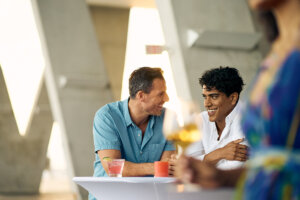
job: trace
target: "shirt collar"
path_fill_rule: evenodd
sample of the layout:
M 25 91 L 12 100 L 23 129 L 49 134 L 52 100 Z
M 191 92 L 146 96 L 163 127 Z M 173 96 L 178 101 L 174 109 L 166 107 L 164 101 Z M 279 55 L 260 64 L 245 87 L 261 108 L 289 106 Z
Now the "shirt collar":
M 133 122 L 130 115 L 129 110 L 128 104 L 130 99 L 129 97 L 128 99 L 123 101 L 123 112 L 126 124 L 127 127 L 131 125 L 132 123 L 133 125 Z
M 226 116 L 225 120 L 226 126 L 230 124 L 234 119 L 235 117 L 238 113 L 240 109 L 240 103 L 238 102 L 234 108 L 229 114 L 229 115 Z
M 149 126 L 152 130 L 152 128 L 153 126 L 155 121 L 155 117 L 152 115 L 150 115 L 149 118 L 149 122 L 147 123 L 150 123 Z
M 126 124 L 127 127 L 131 125 L 131 124 L 134 125 L 134 123 L 131 118 L 129 111 L 129 107 L 128 105 L 130 98 L 130 97 L 122 102 L 123 104 L 123 112 Z M 152 128 L 155 122 L 155 117 L 152 115 L 149 116 L 149 122 L 147 123 L 150 123 L 149 126 L 152 130 Z M 163 117 L 164 115 L 165 109 L 163 109 L 162 114 Z

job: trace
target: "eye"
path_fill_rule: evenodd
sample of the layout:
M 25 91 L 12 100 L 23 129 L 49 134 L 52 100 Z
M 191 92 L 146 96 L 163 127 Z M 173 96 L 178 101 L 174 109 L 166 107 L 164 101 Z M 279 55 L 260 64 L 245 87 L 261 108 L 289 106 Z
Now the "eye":
M 212 95 L 212 99 L 215 100 L 218 98 L 218 95 Z

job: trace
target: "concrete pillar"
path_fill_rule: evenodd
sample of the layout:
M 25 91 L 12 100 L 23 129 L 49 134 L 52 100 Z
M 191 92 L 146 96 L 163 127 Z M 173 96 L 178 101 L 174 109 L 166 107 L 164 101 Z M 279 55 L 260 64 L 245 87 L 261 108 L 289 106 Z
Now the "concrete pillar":
M 31 194 L 38 193 L 42 174 L 45 167 L 47 150 L 49 140 L 53 121 L 46 88 L 44 82 L 41 88 L 37 104 L 34 108 L 34 113 L 32 117 L 31 124 L 24 137 L 19 134 L 15 118 L 12 109 L 3 75 L 0 66 L 0 145 L 0 193 L 5 194 Z
M 37 0 L 35 6 L 35 15 L 39 30 L 45 59 L 46 67 L 45 77 L 50 99 L 51 107 L 55 119 L 58 123 L 65 140 L 65 148 L 70 176 L 92 176 L 93 172 L 94 151 L 93 144 L 93 136 L 92 132 L 94 113 L 102 106 L 107 103 L 112 101 L 112 95 L 98 44 L 87 6 L 85 0 Z M 87 193 L 84 189 L 80 189 L 83 199 L 87 199 Z
M 120 100 L 121 96 L 122 84 L 123 73 L 124 69 L 125 57 L 127 38 L 128 25 L 129 15 L 129 8 L 104 7 L 96 6 L 89 6 L 90 10 L 99 43 L 98 43 L 101 49 L 102 54 L 111 87 L 113 94 L 114 100 Z

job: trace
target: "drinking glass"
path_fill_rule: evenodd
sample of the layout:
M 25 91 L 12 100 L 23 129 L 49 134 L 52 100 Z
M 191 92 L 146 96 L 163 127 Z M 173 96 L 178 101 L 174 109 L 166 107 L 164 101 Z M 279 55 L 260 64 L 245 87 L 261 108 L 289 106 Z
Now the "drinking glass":
M 169 163 L 164 161 L 155 161 L 154 164 L 154 177 L 168 177 Z
M 171 141 L 175 144 L 177 151 L 177 156 L 181 155 L 186 149 L 190 144 L 199 141 L 202 137 L 202 133 L 201 135 L 200 127 L 202 123 L 202 119 L 201 117 L 200 110 L 197 104 L 192 101 L 185 101 L 179 99 L 176 104 L 175 109 L 167 109 L 165 113 L 163 128 L 163 132 L 167 140 Z
M 122 177 L 122 173 L 124 165 L 125 160 L 123 159 L 111 159 L 111 160 L 107 162 L 108 166 L 108 175 L 111 177 Z

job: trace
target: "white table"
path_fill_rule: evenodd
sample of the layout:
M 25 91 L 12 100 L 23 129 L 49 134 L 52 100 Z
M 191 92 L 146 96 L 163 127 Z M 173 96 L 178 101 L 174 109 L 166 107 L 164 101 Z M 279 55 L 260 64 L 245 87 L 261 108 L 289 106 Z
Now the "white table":
M 192 192 L 176 192 L 175 178 L 164 178 L 142 177 L 125 177 L 121 178 L 101 177 L 74 177 L 73 181 L 82 186 L 92 194 L 99 200 L 180 200 L 185 199 L 185 200 L 208 199 L 219 199 L 221 200 L 232 199 L 233 195 L 233 190 L 229 189 L 207 190 L 199 190 Z

